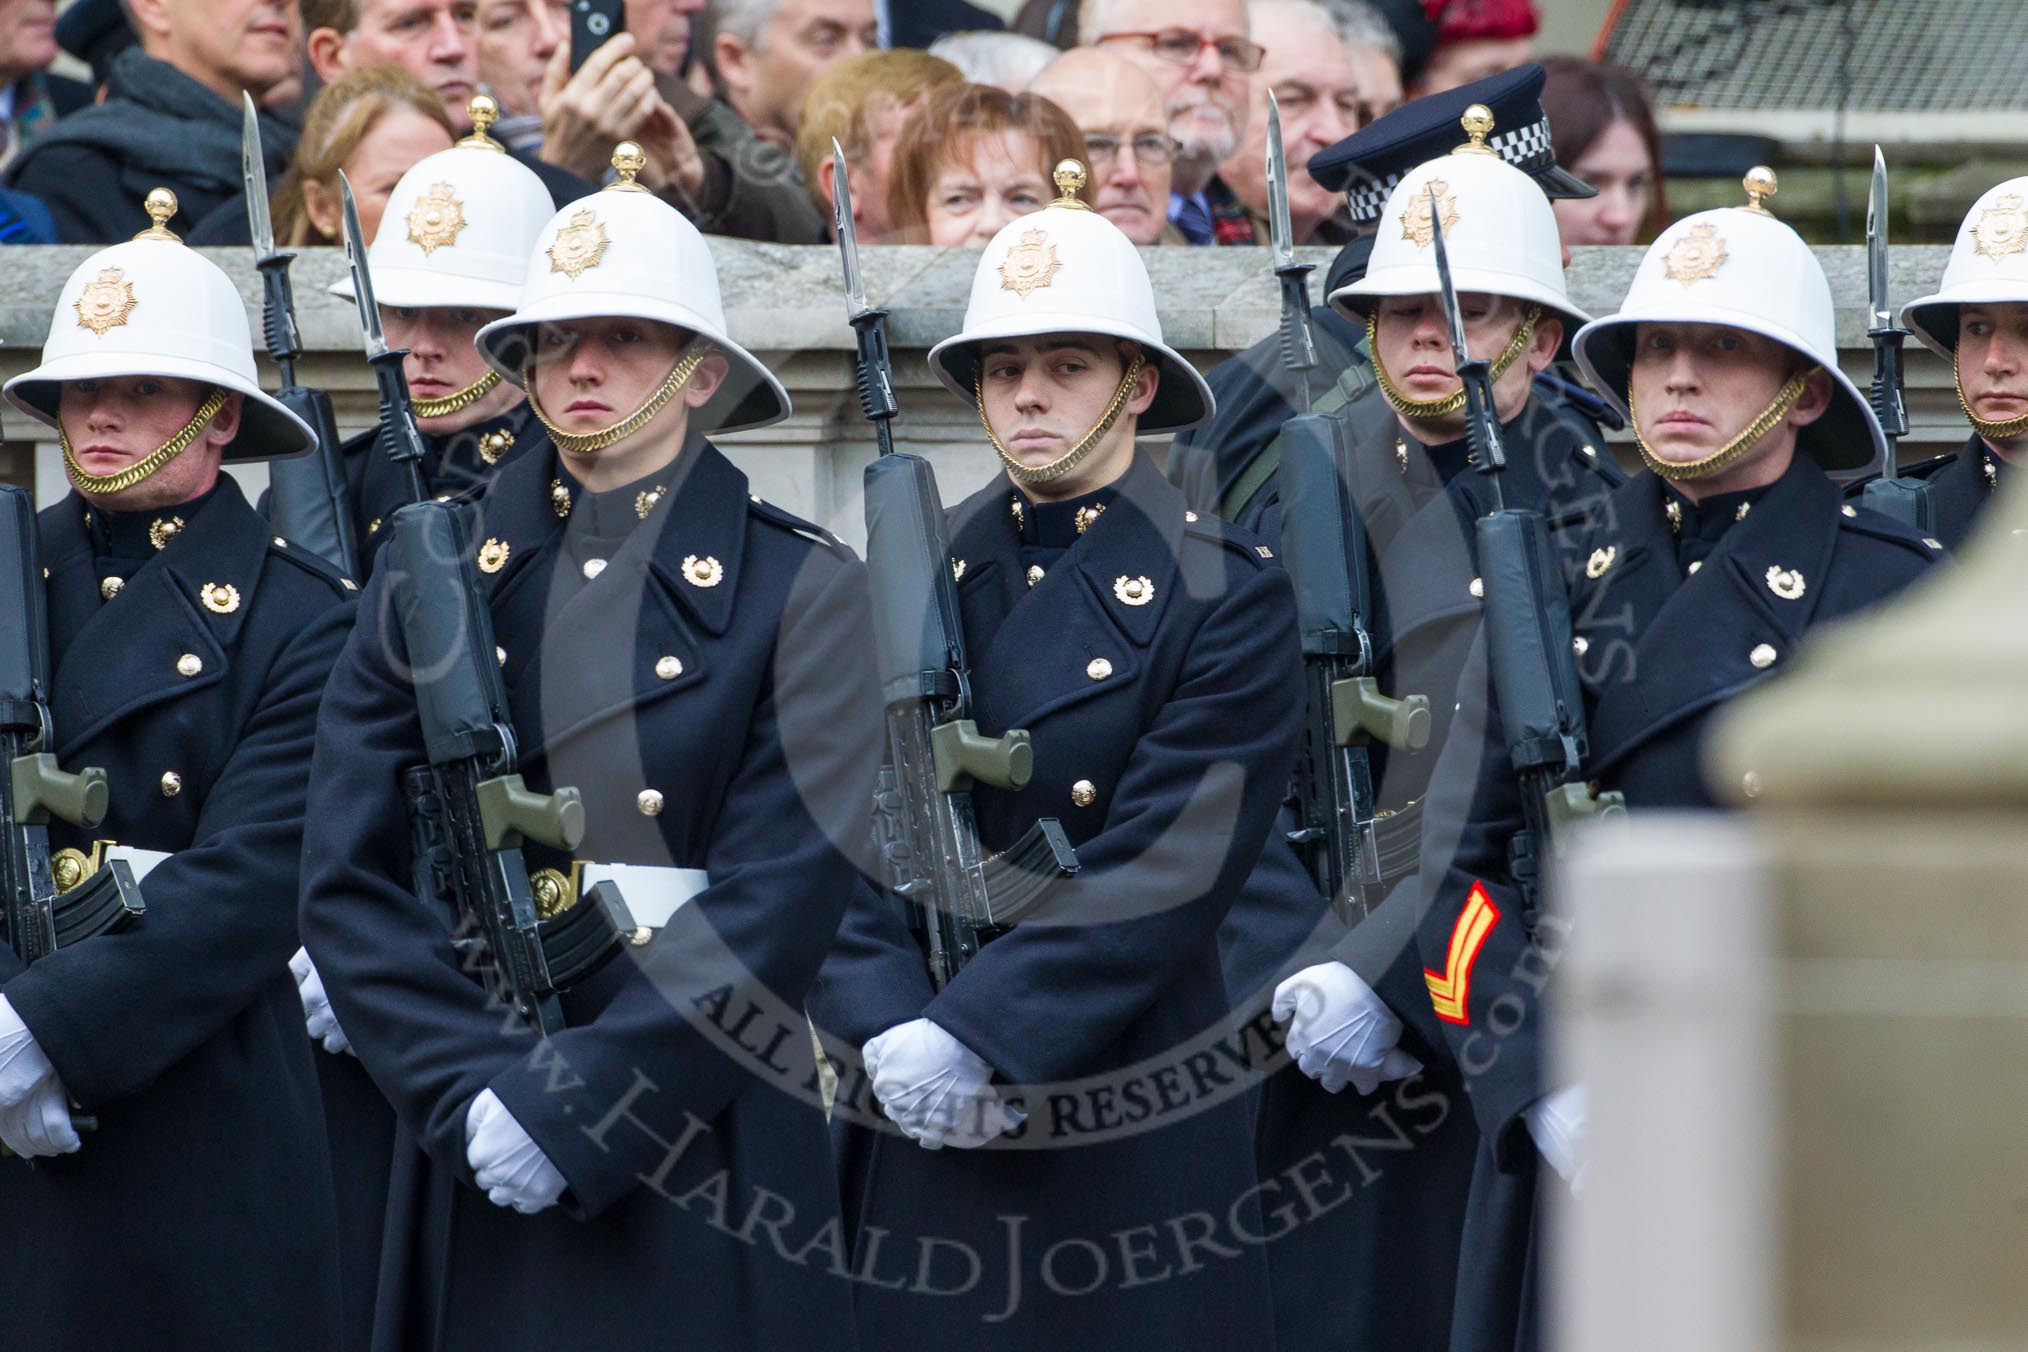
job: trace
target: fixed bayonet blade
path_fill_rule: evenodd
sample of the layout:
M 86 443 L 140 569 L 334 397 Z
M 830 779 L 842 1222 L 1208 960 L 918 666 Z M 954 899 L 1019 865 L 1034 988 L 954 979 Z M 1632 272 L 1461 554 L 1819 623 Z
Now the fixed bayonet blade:
M 1428 192 L 1435 258 L 1445 313 L 1451 336 L 1455 365 L 1460 373 L 1471 360 L 1458 296 L 1453 283 L 1435 189 L 1431 187 Z
M 1872 328 L 1891 327 L 1893 320 L 1889 306 L 1888 279 L 1888 204 L 1886 167 L 1880 147 L 1876 145 L 1869 197 L 1866 228 L 1869 298 Z
M 367 261 L 367 251 L 353 193 L 342 169 L 339 174 L 341 190 L 343 231 L 347 261 L 368 359 L 383 355 L 388 351 L 375 302 Z
M 1294 244 L 1292 237 L 1286 160 L 1277 100 L 1270 90 L 1266 155 L 1266 178 L 1269 202 L 1269 222 L 1274 266 L 1278 271 L 1294 262 Z
M 275 252 L 261 138 L 256 107 L 250 95 L 243 91 L 242 167 L 251 237 L 257 261 L 270 257 Z
M 856 234 L 846 158 L 838 141 L 833 138 L 834 155 L 832 163 L 834 231 L 841 253 L 849 316 L 855 318 L 871 309 L 867 300 L 857 249 Z

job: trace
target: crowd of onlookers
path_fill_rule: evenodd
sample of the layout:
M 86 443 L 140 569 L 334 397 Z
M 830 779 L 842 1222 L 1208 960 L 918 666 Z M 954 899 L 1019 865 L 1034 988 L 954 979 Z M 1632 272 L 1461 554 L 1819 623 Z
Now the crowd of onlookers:
M 1270 92 L 1279 106 L 1295 242 L 1336 245 L 1352 231 L 1344 197 L 1309 178 L 1308 159 L 1411 97 L 1440 91 L 1532 58 L 1537 19 L 1530 0 L 1030 0 L 1008 21 L 962 0 L 625 0 L 622 29 L 576 61 L 567 0 L 73 0 L 58 18 L 53 0 L 0 0 L 0 241 L 106 243 L 146 226 L 140 202 L 152 186 L 171 187 L 180 205 L 169 226 L 194 244 L 247 242 L 241 154 L 243 90 L 258 103 L 277 241 L 295 247 L 338 241 L 340 171 L 352 184 L 368 234 L 406 167 L 472 132 L 471 97 L 489 93 L 499 109 L 489 134 L 537 173 L 561 205 L 607 177 L 614 143 L 630 138 L 646 152 L 640 178 L 708 232 L 782 243 L 819 243 L 832 236 L 834 146 L 843 150 L 857 234 L 863 243 L 982 244 L 1008 221 L 1057 197 L 1053 167 L 1074 156 L 1089 169 L 1082 197 L 1140 245 L 1265 244 L 1270 200 L 1265 163 Z M 1560 162 L 1601 190 L 1595 199 L 1557 204 L 1567 243 L 1630 243 L 1659 220 L 1659 160 L 1654 123 L 1634 78 L 1612 67 L 1552 56 L 1545 95 Z M 90 69 L 90 84 L 49 73 L 60 46 Z

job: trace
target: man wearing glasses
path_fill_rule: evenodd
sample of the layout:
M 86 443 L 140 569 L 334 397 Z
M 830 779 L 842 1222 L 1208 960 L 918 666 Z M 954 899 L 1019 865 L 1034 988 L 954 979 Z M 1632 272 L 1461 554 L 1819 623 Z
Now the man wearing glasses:
M 1054 102 L 1071 116 L 1084 139 L 1092 185 L 1089 190 L 1093 206 L 1136 245 L 1188 242 L 1168 218 L 1174 153 L 1161 90 L 1137 64 L 1109 49 L 1080 47 L 1059 56 L 1032 81 L 1030 91 Z
M 1217 176 L 1217 166 L 1238 149 L 1246 128 L 1253 72 L 1259 70 L 1265 50 L 1251 39 L 1244 0 L 1083 0 L 1079 24 L 1086 44 L 1124 55 L 1152 76 L 1162 94 L 1175 150 L 1168 215 L 1190 244 L 1245 245 L 1254 243 L 1252 222 L 1244 206 Z

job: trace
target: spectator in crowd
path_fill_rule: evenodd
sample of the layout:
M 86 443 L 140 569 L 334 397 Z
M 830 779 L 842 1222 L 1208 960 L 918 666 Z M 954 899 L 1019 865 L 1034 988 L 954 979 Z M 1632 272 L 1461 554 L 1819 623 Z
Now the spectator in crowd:
M 290 248 L 342 244 L 340 170 L 352 186 L 363 232 L 369 243 L 374 237 L 390 194 L 406 169 L 429 155 L 452 147 L 454 127 L 441 101 L 402 66 L 378 66 L 355 71 L 324 87 L 310 105 L 294 161 L 271 195 L 271 220 L 277 245 Z
M 1246 135 L 1237 150 L 1220 167 L 1220 175 L 1246 209 L 1253 223 L 1255 243 L 1269 243 L 1269 195 L 1265 171 L 1269 91 L 1279 102 L 1292 236 L 1294 243 L 1340 245 L 1350 237 L 1350 224 L 1339 195 L 1317 184 L 1307 171 L 1308 159 L 1359 129 L 1361 96 L 1355 65 L 1327 10 L 1313 0 L 1249 0 L 1249 21 L 1253 35 L 1267 53 L 1254 81 Z
M 961 0 L 876 0 L 882 45 L 891 48 L 928 49 L 936 41 L 953 34 L 1001 30 L 1003 26 L 999 18 L 987 10 Z
M 542 141 L 541 95 L 547 67 L 556 51 L 569 47 L 570 19 L 568 0 L 477 0 L 475 15 L 478 81 L 500 106 L 502 115 L 490 131 L 493 137 L 517 152 L 533 152 Z
M 1078 46 L 1078 17 L 1081 0 L 1025 0 L 1009 26 L 1010 30 L 1045 41 L 1063 51 Z
M 1557 161 L 1598 191 L 1596 197 L 1553 201 L 1563 245 L 1630 245 L 1657 234 L 1669 219 L 1663 197 L 1659 135 L 1652 111 L 1637 78 L 1623 68 L 1572 57 L 1550 56 L 1540 62 L 1548 75 L 1540 98 L 1549 120 Z
M 308 58 L 323 82 L 330 83 L 349 71 L 385 64 L 403 65 L 434 92 L 457 120 L 476 91 L 475 9 L 473 0 L 301 0 Z
M 1160 89 L 1139 65 L 1107 49 L 1086 47 L 1064 52 L 1036 78 L 1030 91 L 1062 107 L 1080 129 L 1091 179 L 1086 192 L 1094 207 L 1138 246 L 1187 243 L 1167 216 L 1174 149 Z
M 1057 49 L 1035 39 L 1011 32 L 974 32 L 947 35 L 930 45 L 930 53 L 955 65 L 969 82 L 993 85 L 1010 93 L 1019 93 L 1029 88 L 1034 79 L 1058 54 Z
M 863 53 L 831 65 L 813 84 L 802 111 L 797 138 L 797 160 L 812 201 L 828 224 L 833 214 L 832 162 L 834 141 L 845 152 L 856 234 L 862 244 L 890 242 L 895 231 L 887 203 L 896 140 L 906 122 L 935 87 L 963 83 L 959 70 L 949 62 L 917 50 L 901 49 Z
M 167 224 L 183 233 L 222 202 L 243 195 L 240 157 L 243 91 L 259 98 L 290 75 L 296 57 L 287 0 L 126 0 L 140 43 L 112 60 L 105 101 L 60 119 L 21 150 L 8 171 L 8 186 L 36 195 L 48 204 L 63 242 L 103 244 L 127 239 L 147 224 L 137 205 L 158 185 L 176 193 L 179 209 Z M 294 130 L 271 118 L 263 118 L 263 143 L 270 175 L 279 179 L 295 146 Z
M 707 61 L 719 94 L 759 137 L 792 152 L 797 123 L 807 91 L 825 66 L 879 46 L 878 21 L 872 0 L 713 0 L 709 13 Z
M 392 63 L 406 68 L 419 82 L 437 94 L 460 135 L 472 128 L 469 107 L 479 76 L 474 0 L 301 0 L 309 60 L 321 83 L 333 83 L 352 70 Z M 542 179 L 560 206 L 592 190 L 585 178 L 509 148 Z
M 903 127 L 895 147 L 888 210 L 904 241 L 944 247 L 981 247 L 1012 219 L 1040 209 L 1058 196 L 1051 174 L 1062 159 L 1083 157 L 1083 142 L 1073 121 L 1057 106 L 1033 94 L 1010 95 L 989 85 L 959 84 L 935 88 Z
M 1359 100 L 1355 131 L 1394 110 L 1403 101 L 1403 42 L 1394 25 L 1371 0 L 1321 0 L 1352 61 Z
M 13 159 L 23 144 L 48 127 L 59 116 L 91 103 L 93 90 L 79 82 L 47 74 L 46 69 L 57 55 L 54 0 L 0 0 L 0 168 Z
M 56 20 L 55 35 L 59 48 L 90 68 L 94 99 L 109 80 L 112 60 L 137 42 L 137 34 L 129 22 L 121 0 L 73 0 Z
M 1442 92 L 1526 63 L 1533 58 L 1533 39 L 1540 23 L 1532 0 L 1440 0 L 1430 6 L 1436 25 L 1435 46 L 1411 91 L 1417 97 Z
M 1141 65 L 1162 89 L 1172 137 L 1177 144 L 1169 215 L 1191 245 L 1251 244 L 1255 235 L 1247 209 L 1217 176 L 1217 167 L 1238 149 L 1246 128 L 1253 73 L 1260 68 L 1265 51 L 1250 38 L 1245 0 L 1084 0 L 1078 22 L 1085 44 L 1114 50 Z

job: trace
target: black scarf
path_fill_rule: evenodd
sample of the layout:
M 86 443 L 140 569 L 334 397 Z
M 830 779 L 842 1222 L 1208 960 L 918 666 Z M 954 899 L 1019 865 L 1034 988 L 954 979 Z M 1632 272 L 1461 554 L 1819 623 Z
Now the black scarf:
M 183 186 L 227 197 L 243 193 L 241 166 L 242 110 L 181 71 L 132 47 L 115 59 L 109 72 L 105 102 L 64 116 L 26 147 L 12 168 L 11 182 L 35 156 L 59 146 L 85 146 L 116 159 L 121 165 L 121 188 L 131 194 L 137 212 L 144 193 L 156 185 Z M 271 182 L 285 171 L 297 142 L 297 131 L 263 113 L 260 118 L 263 150 Z

